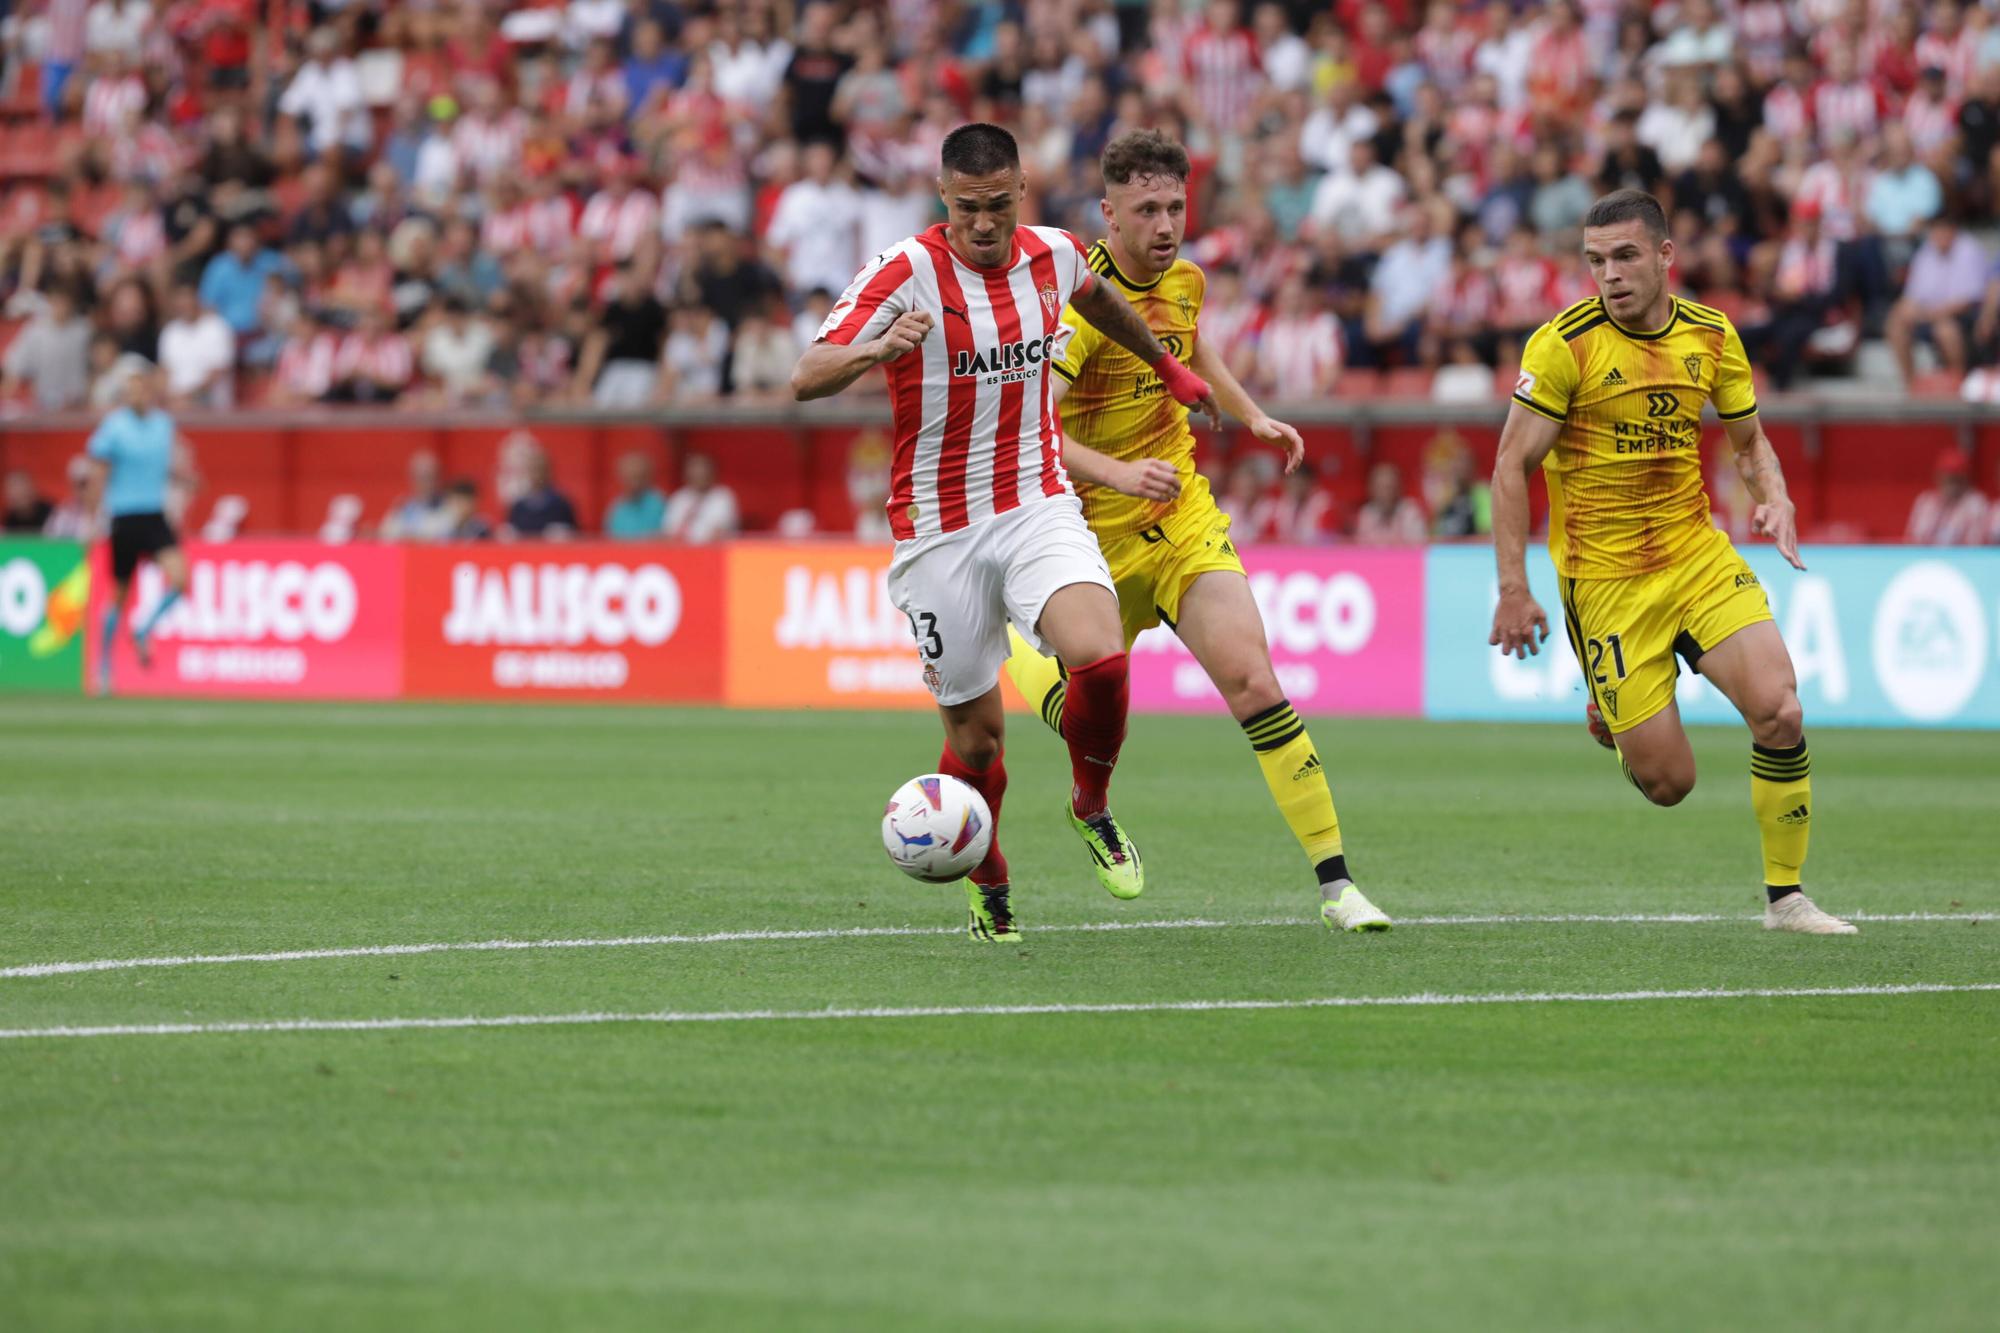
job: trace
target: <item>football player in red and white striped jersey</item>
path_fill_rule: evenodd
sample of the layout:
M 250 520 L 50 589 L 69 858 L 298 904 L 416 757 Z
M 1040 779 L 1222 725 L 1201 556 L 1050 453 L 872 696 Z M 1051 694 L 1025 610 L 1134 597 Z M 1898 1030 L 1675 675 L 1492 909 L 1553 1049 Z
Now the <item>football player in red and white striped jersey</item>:
M 972 123 L 944 139 L 939 185 L 949 220 L 876 256 L 849 285 L 792 373 L 793 393 L 802 401 L 838 394 L 877 365 L 887 368 L 895 435 L 889 519 L 898 542 L 888 581 L 892 600 L 910 618 L 928 684 L 938 701 L 946 739 L 939 770 L 980 790 L 997 823 L 1006 782 L 1002 754 L 1004 714 L 996 677 L 1009 652 L 1008 621 L 1065 665 L 1070 677 L 1062 728 L 1072 762 L 1071 823 L 1092 854 L 1099 881 L 1118 898 L 1136 897 L 1144 888 L 1140 856 L 1109 811 L 1108 786 L 1125 734 L 1129 687 L 1121 624 L 1110 576 L 1063 467 L 1048 368 L 1065 305 L 1072 304 L 1104 334 L 1141 357 L 1178 401 L 1220 418 L 1208 385 L 1167 352 L 1123 296 L 1091 273 L 1081 244 L 1066 231 L 1017 225 L 1025 184 L 1015 140 L 999 126 Z M 970 935 L 986 941 L 1018 939 L 997 829 L 989 856 L 969 876 Z

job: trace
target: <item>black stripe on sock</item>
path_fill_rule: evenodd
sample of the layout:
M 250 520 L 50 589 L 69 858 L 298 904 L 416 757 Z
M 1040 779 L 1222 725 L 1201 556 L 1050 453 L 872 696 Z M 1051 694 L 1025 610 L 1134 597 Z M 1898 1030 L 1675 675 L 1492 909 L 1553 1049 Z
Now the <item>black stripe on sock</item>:
M 1778 749 L 1764 746 L 1753 742 L 1753 755 L 1778 760 L 1803 759 L 1807 754 L 1807 742 L 1803 739 L 1792 747 Z
M 1344 855 L 1337 854 L 1317 863 L 1315 868 L 1318 881 L 1322 886 L 1345 880 L 1351 881 L 1351 876 L 1348 870 Z
M 1291 709 L 1288 699 L 1282 701 L 1243 720 L 1240 725 L 1247 733 L 1262 724 L 1276 719 Z
M 1051 686 L 1042 702 L 1040 710 L 1044 723 L 1053 729 L 1060 730 L 1060 722 L 1066 696 L 1066 682 L 1061 680 Z
M 1304 724 L 1299 724 L 1292 730 L 1282 735 L 1266 740 L 1253 741 L 1253 749 L 1259 753 L 1281 748 L 1306 734 Z

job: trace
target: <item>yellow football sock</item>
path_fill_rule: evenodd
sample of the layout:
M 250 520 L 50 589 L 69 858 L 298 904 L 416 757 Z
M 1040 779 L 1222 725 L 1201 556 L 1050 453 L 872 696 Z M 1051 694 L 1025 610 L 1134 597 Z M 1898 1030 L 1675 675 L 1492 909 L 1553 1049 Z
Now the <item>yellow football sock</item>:
M 1045 724 L 1059 735 L 1066 691 L 1066 678 L 1058 659 L 1036 652 L 1010 623 L 1008 631 L 1012 652 L 1005 665 L 1007 674 L 1029 705 L 1037 710 Z
M 1804 739 L 1787 749 L 1772 749 L 1753 743 L 1751 795 L 1761 834 L 1765 883 L 1772 888 L 1790 888 L 1800 885 L 1802 866 L 1807 854 L 1810 828 L 1810 760 Z
M 1344 852 L 1336 813 L 1324 769 L 1304 725 L 1288 701 L 1283 701 L 1241 722 L 1278 809 L 1316 868 Z

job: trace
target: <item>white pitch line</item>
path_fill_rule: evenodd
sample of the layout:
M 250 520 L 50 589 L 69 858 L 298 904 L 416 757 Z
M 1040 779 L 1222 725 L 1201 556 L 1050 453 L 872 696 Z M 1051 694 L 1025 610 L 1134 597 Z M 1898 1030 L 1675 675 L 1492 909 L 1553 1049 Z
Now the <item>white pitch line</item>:
M 499 1028 L 617 1024 L 676 1024 L 1067 1015 L 1100 1015 L 1179 1012 L 1225 1012 L 1349 1008 L 1466 1006 L 1511 1004 L 1604 1003 L 1765 998 L 1873 997 L 2000 991 L 2000 982 L 1984 983 L 1920 983 L 1873 986 L 1662 990 L 1607 992 L 1424 993 L 1380 996 L 1336 996 L 1293 999 L 1229 999 L 1145 1002 L 845 1008 L 802 1010 L 609 1012 L 362 1019 L 305 1019 L 0 1029 L 0 1040 L 95 1037 Z
M 135 969 L 247 963 L 275 963 L 364 957 L 394 957 L 459 952 L 490 952 L 845 939 L 958 935 L 960 928 L 899 926 L 774 930 L 750 930 L 687 934 L 419 943 L 219 954 L 179 955 L 39 963 L 0 967 L 0 980 Z M 1662 913 L 1652 914 L 1443 915 L 1398 918 L 1399 925 L 1437 927 L 1472 925 L 1608 924 L 1700 924 L 1739 923 L 1760 920 L 1756 915 Z M 1233 921 L 1191 918 L 1030 926 L 1028 934 L 1093 933 L 1138 930 L 1191 930 L 1296 927 L 1310 919 L 1273 918 Z M 1986 913 L 1849 913 L 1849 919 L 1864 922 L 1974 922 L 1990 919 Z

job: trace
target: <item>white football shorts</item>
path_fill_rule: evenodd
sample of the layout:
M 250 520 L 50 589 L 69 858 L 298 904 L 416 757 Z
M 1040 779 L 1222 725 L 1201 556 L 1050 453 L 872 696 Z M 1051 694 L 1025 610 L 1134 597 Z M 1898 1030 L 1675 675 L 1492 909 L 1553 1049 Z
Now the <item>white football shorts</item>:
M 1106 563 L 1075 495 L 1063 494 L 1035 501 L 956 531 L 914 538 L 897 543 L 887 582 L 892 603 L 910 618 L 926 680 L 941 706 L 973 701 L 994 687 L 1010 648 L 1007 630 L 1010 621 L 1039 652 L 1054 653 L 1039 635 L 1040 614 L 1052 595 L 1065 586 L 1089 582 L 1116 594 Z

